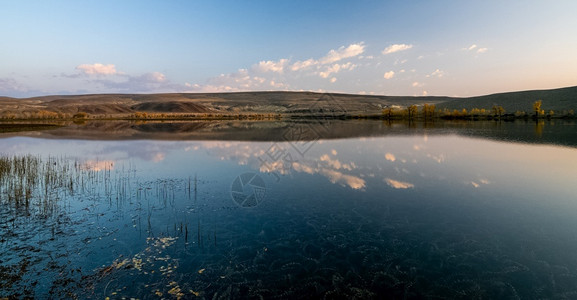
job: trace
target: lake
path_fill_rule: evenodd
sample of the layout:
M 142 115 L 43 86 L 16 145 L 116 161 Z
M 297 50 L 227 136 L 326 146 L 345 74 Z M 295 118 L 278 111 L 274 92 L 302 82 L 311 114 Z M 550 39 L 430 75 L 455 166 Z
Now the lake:
M 575 122 L 439 122 L 431 124 L 389 123 L 378 121 L 289 122 L 134 123 L 130 122 L 78 124 L 52 130 L 3 134 L 0 143 L 0 297 L 72 298 L 132 298 L 323 298 L 577 298 L 577 147 Z

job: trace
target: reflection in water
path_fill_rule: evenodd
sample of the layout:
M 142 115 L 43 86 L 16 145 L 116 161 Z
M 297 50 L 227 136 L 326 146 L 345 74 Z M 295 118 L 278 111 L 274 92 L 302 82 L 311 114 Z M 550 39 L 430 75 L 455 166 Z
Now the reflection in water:
M 543 131 L 545 124 L 545 120 L 536 120 L 535 123 L 535 135 L 540 138 L 543 136 Z
M 577 238 L 572 231 L 576 224 L 574 200 L 577 162 L 577 150 L 569 148 L 505 143 L 468 138 L 450 134 L 318 140 L 304 153 L 287 141 L 255 142 L 221 141 L 83 141 L 18 138 L 4 139 L 0 164 L 0 297 L 79 298 L 195 298 L 296 298 L 309 297 L 384 298 L 571 298 L 577 285 Z M 258 206 L 240 206 L 231 199 L 235 179 L 246 173 L 256 173 L 264 180 L 266 194 Z M 524 127 L 529 136 L 534 128 Z
M 108 160 L 104 161 L 100 161 L 96 160 L 96 161 L 92 160 L 88 160 L 81 164 L 80 168 L 84 170 L 101 171 L 106 171 L 113 170 L 114 168 L 114 161 Z
M 394 188 L 397 189 L 405 189 L 412 188 L 415 186 L 412 184 L 407 182 L 403 182 L 395 180 L 389 178 L 385 178 L 384 180 L 389 186 Z

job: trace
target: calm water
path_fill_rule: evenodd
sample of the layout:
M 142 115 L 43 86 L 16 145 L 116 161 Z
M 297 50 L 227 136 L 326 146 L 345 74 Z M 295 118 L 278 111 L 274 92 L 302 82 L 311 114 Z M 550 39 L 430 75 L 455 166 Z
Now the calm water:
M 577 298 L 577 147 L 509 142 L 450 132 L 409 131 L 404 134 L 379 136 L 268 142 L 127 140 L 120 141 L 49 139 L 14 137 L 0 139 L 0 152 L 9 164 L 24 160 L 32 166 L 23 173 L 0 177 L 0 297 L 13 296 L 103 298 L 260 298 L 301 298 L 316 297 L 377 298 L 385 296 L 396 298 Z M 534 125 L 515 129 L 535 137 Z

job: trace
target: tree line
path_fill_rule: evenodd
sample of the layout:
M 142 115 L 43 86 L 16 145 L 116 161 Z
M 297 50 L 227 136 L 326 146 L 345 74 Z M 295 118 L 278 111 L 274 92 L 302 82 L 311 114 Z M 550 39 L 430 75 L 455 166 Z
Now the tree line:
M 538 100 L 533 103 L 531 112 L 523 111 L 507 112 L 501 105 L 493 105 L 491 109 L 479 108 L 473 108 L 469 110 L 465 109 L 455 109 L 451 110 L 446 108 L 438 110 L 434 104 L 425 104 L 421 106 L 413 104 L 405 108 L 397 107 L 387 107 L 382 110 L 381 118 L 388 119 L 419 119 L 423 120 L 442 119 L 458 119 L 479 120 L 496 119 L 494 120 L 509 119 L 533 119 L 570 118 L 575 118 L 575 114 L 573 110 L 567 110 L 557 113 L 553 110 L 547 110 L 543 109 L 543 104 L 542 100 Z

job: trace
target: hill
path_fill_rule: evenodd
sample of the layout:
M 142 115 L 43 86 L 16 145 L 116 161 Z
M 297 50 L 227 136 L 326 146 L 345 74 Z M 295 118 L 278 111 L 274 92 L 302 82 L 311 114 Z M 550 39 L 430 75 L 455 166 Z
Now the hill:
M 446 108 L 451 110 L 456 109 L 465 109 L 470 110 L 474 108 L 481 108 L 490 109 L 494 105 L 500 105 L 508 112 L 524 111 L 531 112 L 533 103 L 538 100 L 542 100 L 543 103 L 542 108 L 547 111 L 552 110 L 560 113 L 571 110 L 577 111 L 577 86 L 564 88 L 548 90 L 537 90 L 502 93 L 476 97 L 454 99 L 437 105 L 438 108 Z
M 450 97 L 404 97 L 337 94 L 327 94 L 308 92 L 239 92 L 237 93 L 184 93 L 162 94 L 108 94 L 48 96 L 18 99 L 5 97 L 0 99 L 0 116 L 12 114 L 20 115 L 32 114 L 40 112 L 48 112 L 64 114 L 72 114 L 83 112 L 93 115 L 108 116 L 118 116 L 132 114 L 136 112 L 157 113 L 216 114 L 237 114 L 241 113 L 262 114 L 279 114 L 300 115 L 314 113 L 334 113 L 345 114 L 380 113 L 383 107 L 396 106 L 403 107 L 408 105 L 425 103 L 436 104 L 450 100 Z
M 501 105 L 507 112 L 524 111 L 531 111 L 533 102 L 539 99 L 543 100 L 543 109 L 560 112 L 572 110 L 577 111 L 577 86 L 559 89 L 513 92 L 466 98 L 441 97 L 377 96 L 369 95 L 327 94 L 308 92 L 248 92 L 226 93 L 182 93 L 160 94 L 104 94 L 82 95 L 47 96 L 17 99 L 19 98 L 0 97 L 0 118 L 9 119 L 64 116 L 71 116 L 80 112 L 86 113 L 93 117 L 109 117 L 113 118 L 130 116 L 136 113 L 158 114 L 221 115 L 256 114 L 277 114 L 293 116 L 305 116 L 313 114 L 354 115 L 379 115 L 384 107 L 397 107 L 402 108 L 412 105 L 434 104 L 441 109 L 463 109 L 482 108 L 489 109 L 494 105 Z

